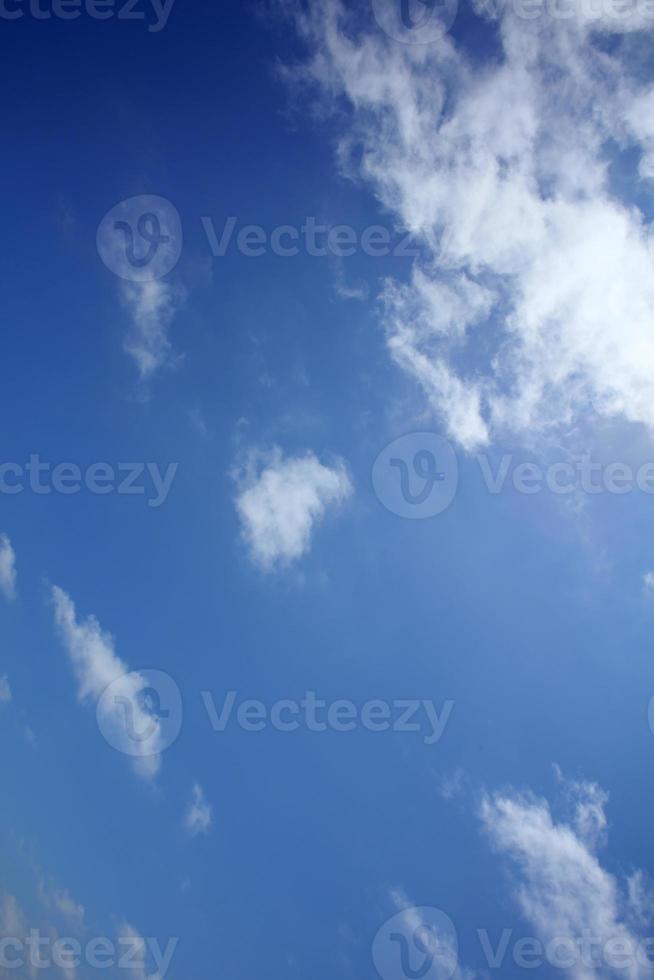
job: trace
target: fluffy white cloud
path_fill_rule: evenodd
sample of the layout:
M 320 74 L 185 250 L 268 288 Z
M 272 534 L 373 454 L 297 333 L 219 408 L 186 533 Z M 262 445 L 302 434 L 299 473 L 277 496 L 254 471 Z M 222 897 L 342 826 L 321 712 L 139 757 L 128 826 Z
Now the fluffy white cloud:
M 169 327 L 184 298 L 184 292 L 180 289 L 158 280 L 142 282 L 127 282 L 123 284 L 122 293 L 123 301 L 129 311 L 132 322 L 124 344 L 124 349 L 135 361 L 142 380 L 148 380 L 161 368 L 175 362 L 175 356 L 169 336 Z
M 564 782 L 568 815 L 567 820 L 555 821 L 547 801 L 525 795 L 499 794 L 484 799 L 481 810 L 482 819 L 493 846 L 510 860 L 516 873 L 515 896 L 521 911 L 555 962 L 576 980 L 588 980 L 592 977 L 617 975 L 633 979 L 652 976 L 652 965 L 648 962 L 637 931 L 647 907 L 651 921 L 652 906 L 638 874 L 622 884 L 601 865 L 596 852 L 606 833 L 605 804 L 608 796 L 595 784 L 583 782 Z M 622 943 L 624 968 L 613 970 L 618 942 Z M 583 946 L 584 937 L 594 937 L 593 951 Z
M 254 561 L 267 570 L 291 564 L 309 550 L 313 528 L 323 517 L 327 509 L 346 502 L 352 492 L 352 485 L 343 461 L 338 458 L 331 467 L 322 464 L 312 452 L 296 457 L 284 457 L 280 449 L 275 447 L 269 454 L 251 453 L 246 465 L 238 477 L 240 491 L 235 502 L 241 522 L 242 532 Z
M 11 600 L 15 599 L 16 595 L 16 580 L 15 553 L 12 547 L 9 537 L 4 533 L 0 535 L 0 591 L 4 594 L 6 599 Z
M 6 675 L 0 675 L 0 704 L 5 704 L 10 702 L 12 698 L 12 694 L 10 685 Z
M 208 832 L 213 822 L 213 813 L 212 808 L 207 801 L 202 787 L 196 782 L 192 789 L 192 798 L 185 812 L 183 820 L 183 824 L 187 832 L 194 837 L 200 834 Z
M 647 571 L 643 576 L 643 585 L 647 593 L 654 593 L 654 571 Z
M 129 672 L 129 668 L 115 653 L 113 638 L 102 630 L 96 618 L 92 615 L 82 621 L 77 621 L 75 606 L 70 597 L 55 585 L 52 590 L 55 623 L 71 663 L 78 686 L 78 696 L 81 702 L 97 703 L 108 686 L 113 683 L 114 697 L 103 699 L 99 721 L 104 732 L 112 731 L 112 744 L 122 744 L 126 755 L 133 756 L 133 765 L 137 772 L 146 779 L 152 779 L 161 767 L 161 756 L 156 750 L 159 736 L 158 721 L 147 710 L 139 696 L 146 684 L 137 672 Z M 148 738 L 148 749 L 152 754 L 136 757 L 130 739 L 131 730 L 138 732 L 148 731 L 152 733 Z M 129 729 L 126 709 L 131 713 Z
M 629 47 L 597 43 L 596 32 L 627 32 L 654 25 L 642 4 L 628 4 L 620 17 L 611 3 L 569 5 L 571 16 L 561 17 L 559 6 L 544 4 L 533 19 L 517 16 L 515 3 L 479 4 L 496 12 L 500 55 L 478 60 L 447 36 L 423 45 L 397 43 L 376 28 L 366 33 L 340 0 L 330 0 L 295 18 L 311 54 L 296 74 L 303 83 L 316 82 L 323 102 L 346 109 L 347 122 L 340 134 L 337 156 L 344 171 L 364 179 L 401 226 L 411 231 L 422 247 L 409 283 L 388 282 L 384 291 L 388 345 L 395 362 L 417 380 L 453 437 L 470 450 L 507 431 L 532 437 L 563 433 L 580 421 L 596 418 L 640 422 L 654 429 L 654 268 L 643 213 L 617 190 L 611 166 L 619 148 L 640 153 L 640 178 L 654 177 L 653 86 L 639 82 L 627 64 Z

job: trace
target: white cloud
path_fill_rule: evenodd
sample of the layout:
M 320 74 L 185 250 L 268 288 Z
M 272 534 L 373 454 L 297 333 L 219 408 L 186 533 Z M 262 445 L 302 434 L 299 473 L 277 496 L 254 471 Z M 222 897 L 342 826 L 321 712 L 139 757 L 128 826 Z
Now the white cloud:
M 5 704 L 10 702 L 12 698 L 12 694 L 10 685 L 6 675 L 0 675 L 0 704 Z
M 3 533 L 0 536 L 0 590 L 9 601 L 13 600 L 16 596 L 16 580 L 15 553 L 13 549 L 9 537 Z
M 332 467 L 322 464 L 311 451 L 302 456 L 285 458 L 276 446 L 269 454 L 252 453 L 244 470 L 239 476 L 240 491 L 235 502 L 241 522 L 242 534 L 248 545 L 253 560 L 266 570 L 288 565 L 300 558 L 309 550 L 313 528 L 324 516 L 327 509 L 344 503 L 352 493 L 352 485 L 343 460 L 337 459 Z
M 516 873 L 514 894 L 520 909 L 542 943 L 552 950 L 556 939 L 568 942 L 560 950 L 561 960 L 556 961 L 574 980 L 584 980 L 601 975 L 612 975 L 609 941 L 623 941 L 628 951 L 628 966 L 614 974 L 630 978 L 652 977 L 652 966 L 647 964 L 636 929 L 642 918 L 644 903 L 642 880 L 638 875 L 622 884 L 600 864 L 596 851 L 605 838 L 606 820 L 604 809 L 607 797 L 598 785 L 586 782 L 565 782 L 568 819 L 556 822 L 546 800 L 518 794 L 497 794 L 482 800 L 481 816 L 491 841 L 498 852 L 509 858 Z M 581 945 L 584 936 L 593 936 L 599 944 L 591 955 Z
M 130 312 L 132 324 L 124 343 L 124 349 L 135 361 L 142 380 L 148 380 L 160 369 L 175 362 L 176 358 L 169 336 L 169 327 L 185 296 L 184 291 L 158 280 L 142 282 L 123 282 L 122 293 L 123 301 Z
M 349 18 L 340 0 L 330 0 L 295 19 L 310 50 L 309 61 L 295 73 L 302 83 L 316 82 L 323 103 L 347 107 L 349 121 L 340 134 L 337 157 L 345 173 L 365 179 L 381 203 L 423 246 L 408 283 L 388 282 L 384 292 L 387 342 L 394 361 L 418 382 L 453 437 L 470 450 L 507 431 L 531 438 L 564 432 L 579 422 L 597 418 L 654 424 L 654 263 L 648 245 L 649 232 L 639 208 L 616 192 L 610 165 L 617 146 L 642 152 L 640 177 L 654 177 L 653 86 L 639 83 L 625 65 L 625 45 L 597 45 L 592 30 L 625 32 L 652 25 L 639 5 L 631 4 L 619 19 L 610 3 L 578 3 L 575 16 L 563 18 L 545 10 L 534 19 L 519 18 L 507 2 L 497 24 L 501 56 L 478 61 L 447 36 L 427 45 L 397 44 L 376 27 L 364 34 Z
M 137 673 L 129 672 L 129 668 L 115 653 L 113 638 L 102 630 L 96 618 L 92 615 L 82 621 L 77 621 L 75 606 L 70 597 L 55 585 L 52 590 L 55 623 L 71 663 L 78 686 L 78 696 L 81 702 L 97 703 L 109 684 L 116 681 L 115 696 L 103 702 L 102 726 L 112 730 L 117 741 L 123 741 L 127 755 L 132 755 L 125 715 L 125 705 L 129 704 L 133 714 L 132 721 L 135 731 L 151 730 L 156 721 L 144 708 L 137 694 L 147 685 Z M 161 754 L 156 753 L 132 759 L 134 767 L 143 778 L 152 779 L 161 766 Z M 158 731 L 148 740 L 148 748 L 157 747 Z
M 646 592 L 650 593 L 654 591 L 654 571 L 647 571 L 643 576 L 643 584 Z
M 211 828 L 213 821 L 213 812 L 212 807 L 208 804 L 202 787 L 196 782 L 192 789 L 192 798 L 184 814 L 183 823 L 186 830 L 190 835 L 194 837 L 207 832 Z

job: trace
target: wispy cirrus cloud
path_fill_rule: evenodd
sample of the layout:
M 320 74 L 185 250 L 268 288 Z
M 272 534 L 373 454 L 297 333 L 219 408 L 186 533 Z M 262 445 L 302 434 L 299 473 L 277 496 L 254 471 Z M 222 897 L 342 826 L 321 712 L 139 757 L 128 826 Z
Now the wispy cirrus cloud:
M 52 597 L 55 624 L 77 681 L 79 701 L 97 705 L 108 686 L 113 685 L 113 697 L 103 700 L 100 707 L 103 732 L 110 730 L 113 735 L 112 744 L 123 745 L 125 754 L 132 757 L 133 768 L 144 779 L 153 780 L 161 766 L 161 755 L 157 752 L 159 720 L 149 713 L 139 694 L 147 685 L 138 673 L 129 671 L 128 666 L 116 655 L 113 637 L 102 629 L 97 619 L 92 615 L 83 620 L 77 618 L 75 606 L 69 595 L 56 585 L 52 587 Z M 147 749 L 152 754 L 136 755 L 132 741 L 140 732 L 148 732 Z

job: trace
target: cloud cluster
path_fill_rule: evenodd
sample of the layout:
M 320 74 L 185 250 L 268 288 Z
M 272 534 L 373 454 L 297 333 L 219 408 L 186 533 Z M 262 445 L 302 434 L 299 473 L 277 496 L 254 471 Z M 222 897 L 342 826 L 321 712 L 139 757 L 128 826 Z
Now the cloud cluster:
M 295 73 L 304 86 L 314 84 L 324 108 L 343 110 L 337 156 L 343 172 L 365 181 L 388 212 L 423 245 L 408 282 L 388 281 L 383 293 L 388 347 L 396 363 L 417 381 L 453 438 L 470 450 L 504 433 L 535 437 L 562 433 L 588 419 L 625 420 L 654 426 L 654 267 L 645 219 L 624 189 L 629 151 L 635 158 L 632 181 L 654 178 L 654 85 L 640 81 L 630 59 L 629 33 L 652 25 L 638 3 L 626 4 L 621 17 L 612 16 L 607 4 L 572 3 L 565 19 L 545 9 L 530 19 L 518 16 L 513 3 L 488 5 L 480 13 L 495 22 L 498 53 L 492 59 L 465 49 L 447 35 L 427 45 L 397 44 L 376 26 L 363 31 L 350 6 L 331 0 L 296 15 L 296 24 L 311 54 Z M 603 41 L 608 34 L 623 34 L 610 45 Z
M 308 551 L 314 527 L 324 516 L 328 509 L 344 503 L 352 494 L 352 485 L 344 462 L 338 458 L 331 467 L 321 463 L 312 451 L 300 456 L 285 457 L 279 448 L 275 447 L 270 453 L 251 453 L 245 466 L 237 476 L 239 488 L 236 504 L 241 523 L 242 535 L 248 546 L 252 559 L 266 571 L 289 565 L 300 558 Z

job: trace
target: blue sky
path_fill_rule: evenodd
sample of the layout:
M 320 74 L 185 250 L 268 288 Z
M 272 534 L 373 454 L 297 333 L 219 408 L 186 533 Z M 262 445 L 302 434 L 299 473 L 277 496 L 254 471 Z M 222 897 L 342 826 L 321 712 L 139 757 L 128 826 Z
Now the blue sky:
M 439 13 L 423 2 L 203 4 L 176 0 L 159 30 L 153 6 L 134 6 L 143 19 L 98 18 L 82 3 L 74 20 L 8 1 L 2 9 L 4 296 L 0 399 L 4 435 L 0 466 L 0 724 L 5 792 L 0 810 L 0 951 L 22 949 L 29 931 L 87 945 L 100 938 L 138 953 L 132 966 L 13 967 L 0 958 L 0 976 L 232 978 L 425 978 L 650 976 L 652 964 L 636 955 L 653 933 L 651 827 L 654 559 L 650 538 L 654 463 L 654 253 L 650 248 L 654 146 L 651 14 L 646 4 L 570 3 L 459 4 Z M 340 244 L 310 243 L 309 224 L 342 229 Z M 581 962 L 578 946 L 586 933 L 598 938 L 600 961 Z M 213 254 L 208 227 L 220 238 L 231 216 L 235 230 L 223 254 Z M 540 943 L 539 965 L 528 971 L 516 942 Z M 502 962 L 489 963 L 482 936 L 495 947 L 510 929 Z M 206 703 L 220 712 L 231 691 L 234 708 L 217 731 Z M 307 714 L 308 691 L 323 703 L 318 725 Z M 618 966 L 610 942 L 627 944 L 627 962 Z M 155 959 L 172 942 L 170 963 Z M 555 957 L 559 939 L 573 956 Z

